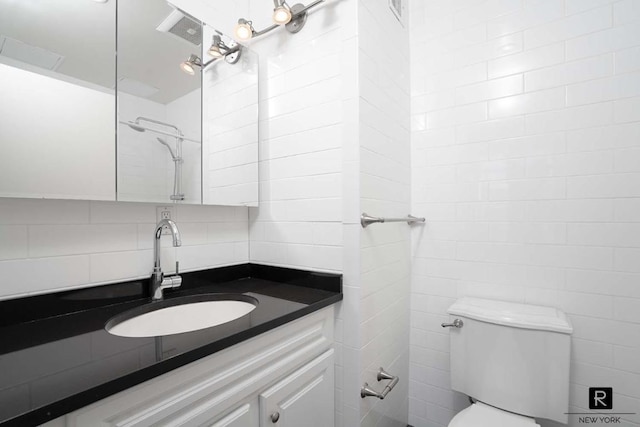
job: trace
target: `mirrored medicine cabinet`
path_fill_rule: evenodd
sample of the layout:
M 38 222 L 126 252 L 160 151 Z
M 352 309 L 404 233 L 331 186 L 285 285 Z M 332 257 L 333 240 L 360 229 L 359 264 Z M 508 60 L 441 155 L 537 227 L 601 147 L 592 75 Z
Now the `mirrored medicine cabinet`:
M 256 54 L 218 31 L 162 0 L 115 1 L 61 0 L 54 2 L 24 1 L 0 1 L 0 146 L 4 149 L 0 159 L 0 197 L 67 199 L 243 206 L 258 206 L 258 59 Z

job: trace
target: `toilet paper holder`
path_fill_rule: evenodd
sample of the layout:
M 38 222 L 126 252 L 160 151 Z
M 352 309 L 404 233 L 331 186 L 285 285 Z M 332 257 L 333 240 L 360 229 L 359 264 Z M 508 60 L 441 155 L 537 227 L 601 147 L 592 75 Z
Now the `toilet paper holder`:
M 388 373 L 381 367 L 377 374 L 377 381 L 388 380 L 392 381 L 386 385 L 382 392 L 379 392 L 369 387 L 368 383 L 365 382 L 360 392 L 361 398 L 370 397 L 376 397 L 380 399 L 384 399 L 387 395 L 396 385 L 399 381 L 399 377 L 392 375 Z

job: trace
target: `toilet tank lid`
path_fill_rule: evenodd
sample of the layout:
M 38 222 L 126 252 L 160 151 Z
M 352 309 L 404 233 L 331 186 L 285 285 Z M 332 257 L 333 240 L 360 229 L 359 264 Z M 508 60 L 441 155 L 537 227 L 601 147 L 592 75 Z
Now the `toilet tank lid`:
M 573 332 L 572 326 L 564 312 L 556 308 L 501 301 L 465 297 L 458 300 L 446 311 L 450 314 L 461 316 L 485 322 L 519 328 L 549 331 L 568 334 Z

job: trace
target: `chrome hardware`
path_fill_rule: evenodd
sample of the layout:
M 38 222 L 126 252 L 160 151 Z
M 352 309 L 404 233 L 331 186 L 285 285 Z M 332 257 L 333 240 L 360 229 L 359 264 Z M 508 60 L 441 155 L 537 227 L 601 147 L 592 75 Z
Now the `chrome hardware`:
M 361 389 L 361 398 L 370 397 L 379 397 L 380 394 L 375 390 L 369 387 L 368 383 L 365 382 L 362 388 Z
M 173 238 L 173 246 L 177 247 L 181 246 L 180 234 L 176 224 L 171 220 L 167 219 L 163 219 L 156 226 L 154 238 L 154 269 L 151 277 L 150 292 L 152 300 L 161 300 L 163 297 L 163 290 L 176 288 L 181 286 L 182 282 L 182 278 L 178 274 L 165 278 L 160 266 L 160 240 L 164 226 L 168 226 Z M 178 267 L 176 263 L 176 272 Z
M 280 415 L 279 412 L 274 412 L 274 413 L 270 415 L 270 420 L 271 418 L 272 423 L 277 423 L 279 419 Z
M 377 381 L 388 380 L 392 381 L 386 385 L 382 392 L 378 392 L 375 390 L 369 387 L 368 383 L 364 383 L 360 393 L 362 398 L 369 397 L 376 397 L 380 399 L 384 399 L 391 390 L 396 386 L 399 381 L 399 377 L 392 375 L 388 373 L 381 367 L 377 374 Z
M 181 192 L 182 184 L 182 167 L 183 163 L 182 152 L 182 144 L 185 140 L 200 143 L 200 142 L 185 138 L 180 130 L 177 126 L 171 124 L 140 116 L 134 121 L 120 121 L 120 123 L 127 125 L 133 130 L 140 132 L 144 132 L 148 131 L 167 136 L 175 137 L 175 151 L 169 143 L 157 136 L 156 140 L 167 148 L 174 163 L 174 180 L 173 193 L 169 198 L 174 201 L 179 200 L 184 200 L 186 196 Z M 141 124 L 141 122 L 148 122 L 156 125 L 170 128 L 174 130 L 174 133 L 168 132 Z
M 155 124 L 172 128 L 176 131 L 176 135 L 178 136 L 182 136 L 182 133 L 178 127 L 169 123 L 164 122 L 153 119 L 146 117 L 138 116 L 140 117 L 137 117 L 134 123 L 138 126 L 141 121 L 144 121 Z
M 369 225 L 375 223 L 398 222 L 407 222 L 407 224 L 411 224 L 415 223 L 420 222 L 424 223 L 426 221 L 424 217 L 417 217 L 410 215 L 406 217 L 402 218 L 392 218 L 374 217 L 364 213 L 361 216 L 361 225 L 364 229 Z
M 456 319 L 451 323 L 442 323 L 441 325 L 443 328 L 448 327 L 462 328 L 464 325 L 463 321 L 460 319 Z
M 316 0 L 308 5 L 296 4 L 290 7 L 291 15 L 291 19 L 285 26 L 286 30 L 291 33 L 298 33 L 304 26 L 307 19 L 307 12 L 314 7 L 324 2 L 326 0 Z M 251 35 L 249 38 L 261 36 L 281 26 L 277 24 L 274 24 L 260 31 L 256 31 L 253 27 L 252 22 L 240 17 L 238 24 L 250 26 Z M 280 3 L 273 2 L 275 6 L 279 5 Z
M 172 137 L 182 139 L 182 140 L 192 142 L 197 144 L 201 144 L 201 142 L 197 140 L 185 137 L 180 135 L 176 135 L 175 133 L 168 132 L 139 124 L 133 121 L 126 121 L 120 120 L 119 123 L 126 125 L 139 131 L 149 131 L 158 134 Z

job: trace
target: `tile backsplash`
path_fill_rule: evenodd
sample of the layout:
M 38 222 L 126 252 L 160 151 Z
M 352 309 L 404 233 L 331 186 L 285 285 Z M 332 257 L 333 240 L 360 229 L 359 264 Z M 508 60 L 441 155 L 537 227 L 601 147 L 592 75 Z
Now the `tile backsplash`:
M 632 412 L 640 407 L 640 366 L 631 360 L 640 360 L 640 286 L 640 227 L 640 14 L 640 2 L 633 0 L 541 0 L 472 2 L 431 0 L 411 2 L 412 133 L 412 210 L 430 221 L 423 231 L 417 229 L 413 239 L 410 422 L 415 427 L 446 426 L 454 413 L 468 404 L 466 398 L 451 391 L 449 381 L 449 340 L 440 323 L 448 319 L 446 309 L 460 296 L 473 296 L 560 307 L 567 312 L 573 325 L 570 411 L 587 410 L 587 387 L 605 384 L 613 387 L 620 412 Z M 640 426 L 639 415 L 623 416 L 625 425 Z M 577 417 L 572 417 L 569 426 L 578 425 Z
M 0 299 L 4 299 L 145 277 L 150 276 L 153 265 L 153 238 L 156 221 L 156 205 L 139 203 L 20 199 L 0 199 Z M 182 247 L 172 248 L 170 236 L 162 237 L 161 260 L 164 272 L 175 272 L 175 262 L 180 261 L 180 270 L 185 271 L 248 262 L 248 217 L 247 208 L 183 205 L 174 207 L 175 219 L 181 232 Z

